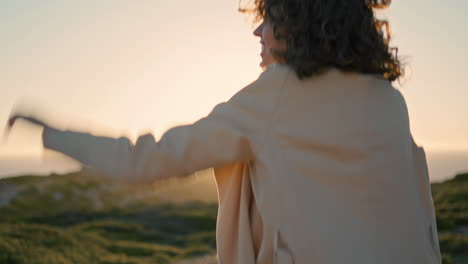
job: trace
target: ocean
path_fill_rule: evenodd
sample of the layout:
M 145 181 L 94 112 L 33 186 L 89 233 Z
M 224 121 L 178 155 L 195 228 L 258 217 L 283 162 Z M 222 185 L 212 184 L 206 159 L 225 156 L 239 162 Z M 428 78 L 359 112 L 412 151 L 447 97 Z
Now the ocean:
M 34 157 L 0 157 L 0 178 L 24 175 L 36 175 L 40 176 L 47 175 L 51 173 L 55 173 L 59 174 L 79 170 L 80 168 L 80 164 L 64 157 L 55 156 L 46 158 Z M 427 151 L 427 157 L 429 172 L 431 182 L 438 182 L 452 178 L 458 173 L 468 172 L 468 151 L 464 152 L 433 152 Z

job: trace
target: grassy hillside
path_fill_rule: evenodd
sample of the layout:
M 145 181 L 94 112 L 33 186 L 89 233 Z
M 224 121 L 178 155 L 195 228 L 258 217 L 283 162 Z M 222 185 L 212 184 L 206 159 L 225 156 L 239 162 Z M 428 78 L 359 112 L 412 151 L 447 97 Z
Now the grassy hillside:
M 0 263 L 11 264 L 73 263 L 130 264 L 163 263 L 215 263 L 215 229 L 217 209 L 216 191 L 211 175 L 190 178 L 186 180 L 159 183 L 155 186 L 125 186 L 98 179 L 86 171 L 64 175 L 53 175 L 46 177 L 28 176 L 0 179 Z M 463 174 L 443 183 L 434 183 L 432 187 L 439 229 L 440 244 L 444 255 L 444 263 L 467 264 L 468 232 L 468 174 Z
M 468 173 L 458 175 L 453 179 L 440 183 L 432 183 L 432 193 L 435 206 L 440 245 L 444 259 L 444 263 L 455 263 L 464 264 L 468 263 Z
M 96 179 L 84 171 L 61 176 L 57 175 L 46 177 L 25 176 L 0 180 L 0 263 L 48 263 L 123 263 L 170 263 L 207 255 L 215 255 L 215 230 L 217 209 L 216 194 L 213 184 L 208 177 L 163 183 L 159 186 L 146 186 L 128 187 Z M 195 194 L 206 187 L 212 188 L 199 195 Z

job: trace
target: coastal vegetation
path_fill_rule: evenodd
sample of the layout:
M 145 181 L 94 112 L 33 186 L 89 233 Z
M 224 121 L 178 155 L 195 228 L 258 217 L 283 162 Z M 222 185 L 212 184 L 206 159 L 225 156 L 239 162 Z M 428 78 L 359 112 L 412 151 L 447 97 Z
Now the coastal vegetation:
M 443 263 L 452 264 L 463 264 L 468 263 L 468 173 L 456 175 L 453 179 L 443 182 L 431 184 L 432 192 L 436 215 L 438 231 L 439 243 L 443 258 Z
M 36 176 L 25 176 L 0 179 L 0 263 L 11 264 L 90 263 L 113 264 L 180 263 L 216 263 L 216 248 L 215 233 L 217 210 L 216 190 L 211 174 L 207 173 L 180 181 L 170 181 L 156 184 L 152 186 L 127 186 L 101 179 L 84 170 L 64 175 Z M 468 174 L 461 174 L 448 181 L 432 184 L 433 197 L 436 211 L 440 245 L 444 263 L 451 264 L 467 263 L 468 233 Z

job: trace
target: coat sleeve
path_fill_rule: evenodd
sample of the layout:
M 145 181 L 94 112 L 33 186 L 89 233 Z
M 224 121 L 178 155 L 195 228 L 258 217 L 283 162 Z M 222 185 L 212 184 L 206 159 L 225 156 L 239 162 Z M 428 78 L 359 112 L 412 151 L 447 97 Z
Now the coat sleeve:
M 158 142 L 149 134 L 140 136 L 134 145 L 128 138 L 118 138 L 100 137 L 89 134 L 70 131 L 63 131 L 50 128 L 44 129 L 43 136 L 44 147 L 60 152 L 77 160 L 86 166 L 110 177 L 121 178 L 125 181 L 142 183 L 170 177 L 188 175 L 196 171 L 213 167 L 219 167 L 231 162 L 242 161 L 249 161 L 254 159 L 264 137 L 268 122 L 270 121 L 284 83 L 290 71 L 287 67 L 271 67 L 260 75 L 258 79 L 235 94 L 230 100 L 216 105 L 210 114 L 192 124 L 174 127 L 165 132 Z
M 256 132 L 255 123 L 250 119 L 245 119 L 245 110 L 240 110 L 242 106 L 233 101 L 219 103 L 209 115 L 192 124 L 173 127 L 163 134 L 157 143 L 152 134 L 141 135 L 133 145 L 128 138 L 119 138 L 101 137 L 86 133 L 45 128 L 43 134 L 43 143 L 45 148 L 61 152 L 77 160 L 87 167 L 106 175 L 136 182 L 146 182 L 173 176 L 183 176 L 199 170 L 222 165 L 230 162 L 254 159 L 251 142 L 251 134 Z

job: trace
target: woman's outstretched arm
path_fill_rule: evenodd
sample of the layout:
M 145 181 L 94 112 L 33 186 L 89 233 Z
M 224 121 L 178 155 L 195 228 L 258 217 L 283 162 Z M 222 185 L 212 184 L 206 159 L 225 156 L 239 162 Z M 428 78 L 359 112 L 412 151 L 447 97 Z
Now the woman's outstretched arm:
M 142 183 L 175 176 L 184 176 L 203 169 L 222 166 L 230 162 L 252 160 L 265 136 L 267 125 L 271 120 L 278 100 L 281 89 L 289 72 L 286 67 L 271 67 L 254 82 L 236 93 L 231 99 L 216 106 L 209 115 L 191 124 L 174 127 L 165 132 L 158 142 L 151 134 L 140 136 L 134 145 L 128 138 L 113 138 L 96 136 L 91 134 L 56 129 L 32 117 L 13 116 L 11 120 L 22 118 L 39 125 L 44 126 L 43 139 L 44 147 L 60 152 L 77 160 L 86 166 L 110 177 L 121 178 L 126 181 Z
M 109 176 L 123 179 L 126 181 L 143 183 L 169 177 L 186 175 L 202 169 L 219 166 L 234 161 L 253 159 L 252 147 L 249 136 L 255 133 L 255 124 L 245 119 L 245 115 L 231 101 L 217 105 L 209 115 L 192 124 L 174 127 L 165 132 L 158 143 L 151 134 L 141 135 L 134 144 L 128 139 L 123 137 L 119 138 L 101 137 L 86 133 L 71 131 L 64 131 L 45 126 L 43 134 L 43 147 L 63 153 L 77 160 L 88 167 Z
M 126 137 L 117 138 L 98 136 L 88 133 L 56 129 L 39 118 L 17 114 L 10 117 L 8 127 L 13 126 L 16 120 L 22 119 L 36 125 L 44 127 L 42 137 L 43 147 L 63 153 L 102 175 L 133 183 L 146 183 L 161 179 L 170 177 L 187 175 L 199 170 L 223 165 L 230 162 L 253 159 L 252 140 L 258 132 L 261 121 L 254 119 L 262 117 L 250 106 L 244 105 L 240 95 L 227 102 L 218 104 L 209 115 L 192 124 L 174 127 L 165 132 L 158 143 L 151 134 L 141 135 L 134 144 Z

